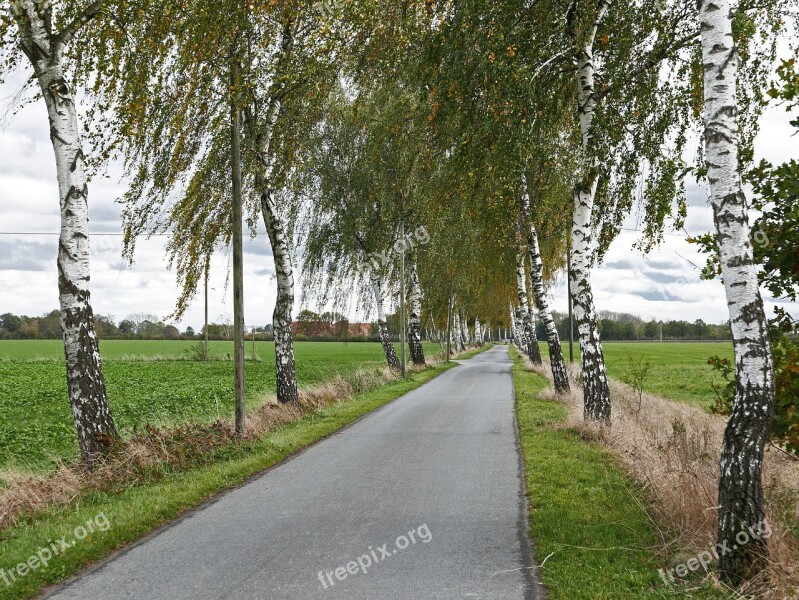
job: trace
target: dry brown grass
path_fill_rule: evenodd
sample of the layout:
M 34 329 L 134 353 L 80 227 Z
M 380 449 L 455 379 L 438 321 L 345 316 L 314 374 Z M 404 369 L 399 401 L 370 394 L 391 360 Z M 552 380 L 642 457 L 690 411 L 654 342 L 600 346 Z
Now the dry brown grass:
M 566 426 L 579 430 L 588 441 L 596 441 L 618 455 L 651 501 L 652 523 L 660 538 L 659 551 L 667 564 L 674 565 L 715 547 L 717 496 L 720 454 L 725 424 L 724 418 L 704 412 L 701 408 L 667 400 L 650 394 L 644 394 L 640 412 L 636 393 L 627 385 L 611 380 L 613 416 L 611 429 L 587 425 L 583 421 L 582 393 L 577 378 L 579 370 L 571 368 L 572 394 L 558 397 L 551 389 L 541 396 L 564 402 L 570 407 L 570 419 Z M 799 519 L 799 463 L 776 448 L 768 448 L 764 465 L 767 517 L 773 533 L 769 541 L 771 556 L 767 585 L 760 581 L 750 582 L 740 593 L 759 598 L 778 599 L 799 598 L 799 540 L 796 535 Z M 528 360 L 527 369 L 550 377 L 549 369 L 531 365 Z
M 185 468 L 211 463 L 214 459 L 215 451 L 226 445 L 254 440 L 281 426 L 298 420 L 305 415 L 346 400 L 355 394 L 369 391 L 397 378 L 389 369 L 361 368 L 345 378 L 338 375 L 323 385 L 301 390 L 298 404 L 284 405 L 278 404 L 274 396 L 262 398 L 261 407 L 248 413 L 246 438 L 242 441 L 236 438 L 233 420 L 221 420 L 208 424 L 189 424 L 167 428 L 150 427 L 121 444 L 100 467 L 90 473 L 86 472 L 79 463 L 63 463 L 51 473 L 43 475 L 12 471 L 0 472 L 0 480 L 5 481 L 0 491 L 0 530 L 16 525 L 21 520 L 51 507 L 68 505 L 86 491 L 119 491 L 130 486 L 158 479 L 163 473 L 164 468 Z

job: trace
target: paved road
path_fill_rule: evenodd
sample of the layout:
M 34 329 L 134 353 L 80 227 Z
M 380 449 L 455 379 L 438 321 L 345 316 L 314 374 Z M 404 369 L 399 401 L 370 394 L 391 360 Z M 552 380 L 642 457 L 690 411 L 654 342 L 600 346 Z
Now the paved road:
M 328 599 L 367 600 L 490 599 L 507 600 L 536 598 L 532 577 L 521 474 L 514 419 L 511 364 L 506 347 L 496 347 L 445 374 L 234 491 L 50 593 L 48 598 L 84 600 Z

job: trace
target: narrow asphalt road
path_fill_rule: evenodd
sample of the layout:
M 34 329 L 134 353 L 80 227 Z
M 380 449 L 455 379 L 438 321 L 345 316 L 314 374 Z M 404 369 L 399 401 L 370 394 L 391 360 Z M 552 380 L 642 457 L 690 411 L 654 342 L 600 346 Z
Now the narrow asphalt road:
M 508 600 L 536 598 L 527 533 L 526 507 L 516 433 L 511 368 L 507 347 L 495 347 L 445 374 L 284 463 L 56 589 L 45 597 L 53 599 L 100 600 L 310 599 L 417 600 L 462 598 Z

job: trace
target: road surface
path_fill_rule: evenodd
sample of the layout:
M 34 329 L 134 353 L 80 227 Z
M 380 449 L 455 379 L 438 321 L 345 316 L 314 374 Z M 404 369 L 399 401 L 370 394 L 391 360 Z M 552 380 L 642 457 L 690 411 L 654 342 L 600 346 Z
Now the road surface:
M 485 599 L 508 600 L 536 598 L 516 431 L 511 366 L 507 347 L 499 346 L 470 360 L 351 426 L 120 553 L 82 575 L 49 592 L 48 598 L 62 600 L 209 600 L 351 599 L 376 600 Z

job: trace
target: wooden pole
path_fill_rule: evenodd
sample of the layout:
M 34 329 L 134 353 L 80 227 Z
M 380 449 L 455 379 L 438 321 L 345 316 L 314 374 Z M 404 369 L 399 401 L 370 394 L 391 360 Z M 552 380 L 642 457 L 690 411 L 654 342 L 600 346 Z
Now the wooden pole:
M 451 285 L 450 292 L 448 303 L 448 309 L 447 332 L 447 362 L 450 362 L 451 352 L 451 343 L 452 335 L 451 335 L 453 300 L 452 289 Z
M 205 310 L 204 347 L 204 354 L 203 358 L 207 361 L 209 358 L 209 317 L 208 319 L 209 311 L 209 275 L 210 263 L 206 262 L 205 279 Z
M 405 239 L 404 226 L 403 222 L 400 227 L 400 239 L 402 240 L 403 248 L 401 256 L 400 308 L 401 332 L 401 373 L 404 378 L 406 375 L 406 351 L 405 347 L 406 335 L 405 308 L 405 256 L 404 241 Z
M 244 361 L 245 357 L 244 344 L 245 335 L 244 326 L 243 256 L 243 213 L 241 155 L 241 130 L 239 98 L 239 68 L 237 51 L 234 47 L 231 63 L 231 143 L 233 200 L 232 221 L 234 312 L 235 411 L 235 423 L 237 436 L 244 436 L 246 428 L 245 381 Z

